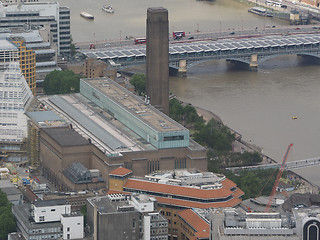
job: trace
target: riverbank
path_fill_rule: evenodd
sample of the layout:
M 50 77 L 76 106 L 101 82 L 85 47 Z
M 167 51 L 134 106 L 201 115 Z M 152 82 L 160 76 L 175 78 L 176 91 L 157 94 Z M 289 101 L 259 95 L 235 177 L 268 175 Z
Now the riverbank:
M 246 151 L 251 152 L 257 152 L 261 155 L 263 160 L 262 160 L 261 164 L 265 164 L 278 163 L 277 161 L 271 158 L 264 154 L 263 155 L 263 150 L 262 148 L 250 143 L 248 143 L 242 140 L 242 138 L 241 134 L 235 131 L 227 126 L 225 127 L 228 127 L 230 131 L 236 134 L 236 140 L 234 145 L 233 146 L 233 151 L 238 152 Z M 310 182 L 298 174 L 290 170 L 286 172 L 288 172 L 288 178 L 291 180 L 296 181 L 300 181 L 300 187 L 295 190 L 291 192 L 293 193 L 309 193 L 318 194 L 319 192 L 319 186 Z M 195 106 L 193 106 L 196 110 L 199 116 L 202 116 L 205 121 L 207 122 L 211 120 L 212 118 L 222 123 L 223 125 L 223 123 L 220 117 L 212 112 L 208 110 Z M 288 194 L 290 194 L 289 191 Z

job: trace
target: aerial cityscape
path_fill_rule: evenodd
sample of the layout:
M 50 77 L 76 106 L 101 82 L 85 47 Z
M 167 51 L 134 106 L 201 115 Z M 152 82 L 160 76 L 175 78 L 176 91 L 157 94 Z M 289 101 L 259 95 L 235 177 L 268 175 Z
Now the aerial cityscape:
M 84 1 L 80 0 L 1 0 L 0 8 L 0 240 L 68 239 L 101 240 L 192 240 L 273 239 L 320 240 L 319 151 L 319 113 L 320 5 L 318 0 L 183 0 L 146 1 L 140 0 L 122 2 L 111 0 Z

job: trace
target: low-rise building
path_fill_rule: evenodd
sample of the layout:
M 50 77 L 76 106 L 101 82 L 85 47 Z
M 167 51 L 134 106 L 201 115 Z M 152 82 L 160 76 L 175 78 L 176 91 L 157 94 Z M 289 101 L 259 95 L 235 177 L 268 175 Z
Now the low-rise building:
M 23 195 L 21 191 L 17 189 L 15 185 L 13 185 L 9 179 L 1 179 L 0 182 L 0 190 L 6 194 L 7 195 L 7 199 L 13 204 L 19 204 L 23 202 Z
M 71 206 L 64 200 L 50 200 L 48 201 L 37 201 L 31 204 L 24 204 L 14 205 L 12 211 L 16 218 L 17 226 L 23 235 L 28 240 L 39 239 L 80 239 L 84 237 L 84 228 L 83 215 L 75 212 L 71 212 Z
M 255 239 L 268 240 L 266 239 L 293 240 L 301 239 L 296 228 L 296 222 L 292 214 L 269 213 L 259 212 L 260 213 L 254 212 L 249 213 L 239 209 L 215 209 L 210 214 L 210 240 L 214 240 Z
M 163 216 L 168 219 L 169 227 L 169 235 L 170 239 L 178 239 L 178 228 L 179 212 L 185 209 L 200 208 L 200 209 L 233 207 L 239 205 L 242 200 L 243 191 L 238 188 L 235 183 L 228 179 L 224 175 L 207 172 L 200 172 L 196 170 L 190 171 L 183 169 L 157 172 L 147 175 L 143 178 L 134 177 L 130 177 L 130 171 L 122 168 L 110 173 L 109 184 L 109 191 L 118 191 L 122 185 L 122 192 L 131 193 L 142 193 L 154 197 L 158 202 L 158 208 Z

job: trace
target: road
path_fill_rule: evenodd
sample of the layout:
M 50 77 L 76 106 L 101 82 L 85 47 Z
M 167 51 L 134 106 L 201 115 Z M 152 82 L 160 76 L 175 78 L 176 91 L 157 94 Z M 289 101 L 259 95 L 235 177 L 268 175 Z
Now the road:
M 190 42 L 204 40 L 210 40 L 228 38 L 237 38 L 256 37 L 268 35 L 274 35 L 311 33 L 320 33 L 320 25 L 316 25 L 282 26 L 272 26 L 266 25 L 266 26 L 249 29 L 236 30 L 232 29 L 228 29 L 223 31 L 207 32 L 190 33 L 186 33 L 186 37 L 179 40 L 174 40 L 171 35 L 169 38 L 169 43 L 172 44 L 179 42 Z M 130 46 L 134 45 L 134 38 L 133 38 L 110 42 L 101 41 L 94 43 L 95 48 L 110 48 L 119 47 Z M 89 49 L 92 43 L 74 43 L 78 49 Z M 194 39 L 188 39 L 192 37 Z

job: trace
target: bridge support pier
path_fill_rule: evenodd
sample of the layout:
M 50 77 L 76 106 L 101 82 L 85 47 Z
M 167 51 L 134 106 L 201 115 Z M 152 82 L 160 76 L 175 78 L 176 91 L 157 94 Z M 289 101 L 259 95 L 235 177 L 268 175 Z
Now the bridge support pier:
M 258 67 L 258 57 L 255 53 L 254 55 L 251 55 L 249 67 L 250 71 L 257 71 Z
M 187 61 L 185 60 L 180 60 L 179 63 L 178 76 L 181 77 L 186 77 L 187 71 Z

